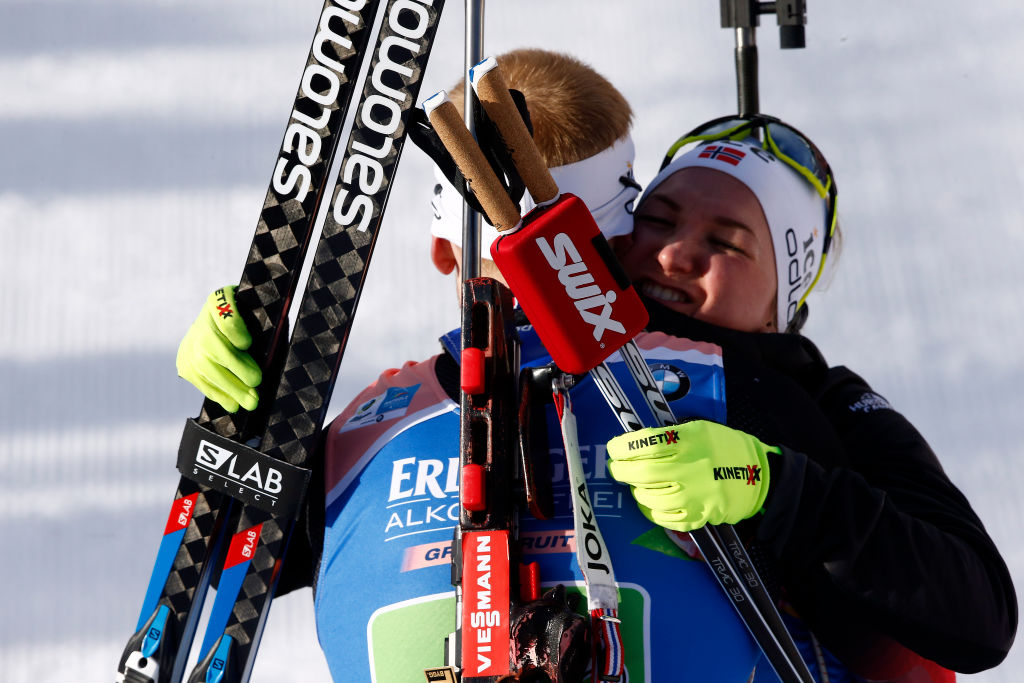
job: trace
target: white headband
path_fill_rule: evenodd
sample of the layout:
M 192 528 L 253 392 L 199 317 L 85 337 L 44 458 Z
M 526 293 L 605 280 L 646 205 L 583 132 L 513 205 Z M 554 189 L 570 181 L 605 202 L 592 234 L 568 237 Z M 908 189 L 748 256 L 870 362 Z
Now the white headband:
M 793 319 L 815 281 L 823 256 L 824 243 L 827 232 L 827 205 L 810 183 L 794 169 L 754 143 L 753 138 L 742 141 L 715 141 L 702 144 L 676 158 L 654 178 L 645 190 L 640 203 L 664 180 L 682 168 L 703 167 L 723 172 L 737 179 L 751 190 L 759 202 L 767 221 L 773 243 L 778 282 L 777 297 L 777 313 L 780 330 L 785 330 Z
M 633 178 L 634 144 L 629 133 L 602 151 L 583 160 L 549 169 L 560 191 L 574 194 L 585 203 L 606 238 L 629 234 L 633 226 L 633 203 L 639 193 L 637 188 L 619 181 L 622 176 Z M 430 231 L 432 235 L 449 240 L 453 245 L 462 247 L 462 197 L 435 165 L 434 172 L 436 183 L 431 203 L 434 216 Z M 498 232 L 486 222 L 481 222 L 481 257 L 490 259 L 490 245 L 498 236 Z M 536 205 L 527 191 L 520 202 L 521 215 L 526 213 Z

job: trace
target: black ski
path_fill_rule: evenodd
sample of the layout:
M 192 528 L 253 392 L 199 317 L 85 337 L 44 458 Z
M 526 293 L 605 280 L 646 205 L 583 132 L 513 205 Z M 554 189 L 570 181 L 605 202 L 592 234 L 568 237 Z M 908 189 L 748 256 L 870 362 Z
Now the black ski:
M 278 358 L 287 335 L 287 314 L 314 229 L 315 218 L 326 193 L 330 169 L 339 142 L 355 80 L 363 64 L 379 0 L 340 3 L 335 0 L 325 0 L 235 299 L 254 338 L 250 352 L 265 370 Z M 120 659 L 116 681 L 180 681 L 209 581 L 210 568 L 232 500 L 217 489 L 182 476 L 178 486 L 137 625 Z M 239 443 L 262 433 L 266 419 L 266 412 L 227 414 L 214 402 L 206 400 L 196 422 L 203 428 Z
M 294 522 L 284 487 L 290 467 L 302 468 L 321 445 L 323 423 L 405 139 L 410 112 L 415 105 L 444 0 L 388 0 L 350 136 L 340 167 L 338 185 L 317 247 L 277 391 L 259 449 L 267 458 L 261 469 L 257 461 L 253 484 L 261 482 L 260 500 L 251 500 L 242 508 L 234 528 L 198 664 L 188 680 L 238 683 L 248 680 Z M 195 451 L 184 455 L 178 466 L 188 469 L 187 457 L 202 457 Z M 267 501 L 266 493 L 280 494 L 276 502 Z M 274 491 L 267 491 L 268 481 L 275 481 Z M 281 474 L 269 474 L 276 467 Z

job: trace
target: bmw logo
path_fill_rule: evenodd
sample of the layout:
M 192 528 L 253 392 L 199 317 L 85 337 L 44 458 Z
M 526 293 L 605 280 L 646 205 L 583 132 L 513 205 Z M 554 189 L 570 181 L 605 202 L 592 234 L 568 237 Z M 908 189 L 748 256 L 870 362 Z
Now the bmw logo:
M 668 401 L 675 401 L 687 395 L 691 387 L 691 382 L 683 370 L 671 365 L 662 363 L 652 365 L 651 369 L 654 377 Z

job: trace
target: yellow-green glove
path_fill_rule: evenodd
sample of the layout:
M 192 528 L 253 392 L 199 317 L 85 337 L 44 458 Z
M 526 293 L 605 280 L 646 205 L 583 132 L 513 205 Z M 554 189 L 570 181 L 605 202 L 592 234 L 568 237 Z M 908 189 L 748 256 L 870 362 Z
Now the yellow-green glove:
M 613 438 L 607 445 L 609 459 L 608 470 L 615 479 L 631 486 L 632 493 L 644 515 L 658 525 L 678 531 L 689 531 L 710 524 L 734 524 L 757 513 L 763 506 L 769 486 L 768 452 L 781 452 L 778 448 L 768 446 L 749 434 L 709 421 L 696 420 L 668 427 L 643 429 Z
M 179 346 L 176 363 L 179 375 L 194 385 L 208 398 L 219 403 L 227 412 L 235 413 L 241 406 L 248 410 L 256 409 L 259 396 L 255 389 L 261 381 L 261 369 L 246 351 L 252 343 L 251 336 L 237 310 L 234 285 L 214 291 L 209 297 Z

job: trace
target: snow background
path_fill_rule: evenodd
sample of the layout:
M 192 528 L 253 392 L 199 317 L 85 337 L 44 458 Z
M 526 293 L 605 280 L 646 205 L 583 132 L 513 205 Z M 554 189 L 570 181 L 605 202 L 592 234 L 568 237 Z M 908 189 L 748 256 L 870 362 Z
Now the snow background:
M 173 369 L 176 345 L 211 288 L 238 280 L 321 4 L 320 0 L 147 0 L 0 0 L 0 502 L 1 670 L 5 681 L 108 681 L 134 624 L 177 477 L 174 462 L 182 421 L 197 412 L 201 400 Z M 1024 586 L 1023 521 L 1015 454 L 1024 438 L 1024 378 L 1021 259 L 1024 243 L 1018 206 L 1024 184 L 1017 153 L 1024 145 L 1021 115 L 1024 6 L 1015 0 L 969 3 L 811 2 L 807 50 L 779 51 L 773 19 L 760 28 L 761 106 L 807 132 L 827 154 L 838 176 L 846 247 L 829 291 L 813 297 L 807 330 L 833 364 L 852 365 L 920 428 L 981 515 L 1019 581 Z M 731 31 L 719 28 L 718 2 L 491 1 L 486 12 L 486 52 L 531 45 L 562 49 L 590 63 L 620 88 L 636 109 L 637 176 L 645 182 L 674 138 L 705 119 L 736 110 Z M 435 353 L 437 335 L 458 323 L 451 284 L 428 263 L 429 164 L 411 145 L 403 160 L 332 408 L 332 416 L 381 369 Z M 305 591 L 276 601 L 252 680 L 329 680 L 313 631 L 310 593 Z M 422 94 L 446 87 L 461 73 L 463 6 L 451 0 Z M 1003 667 L 965 680 L 1013 681 L 1024 661 L 1018 646 Z

